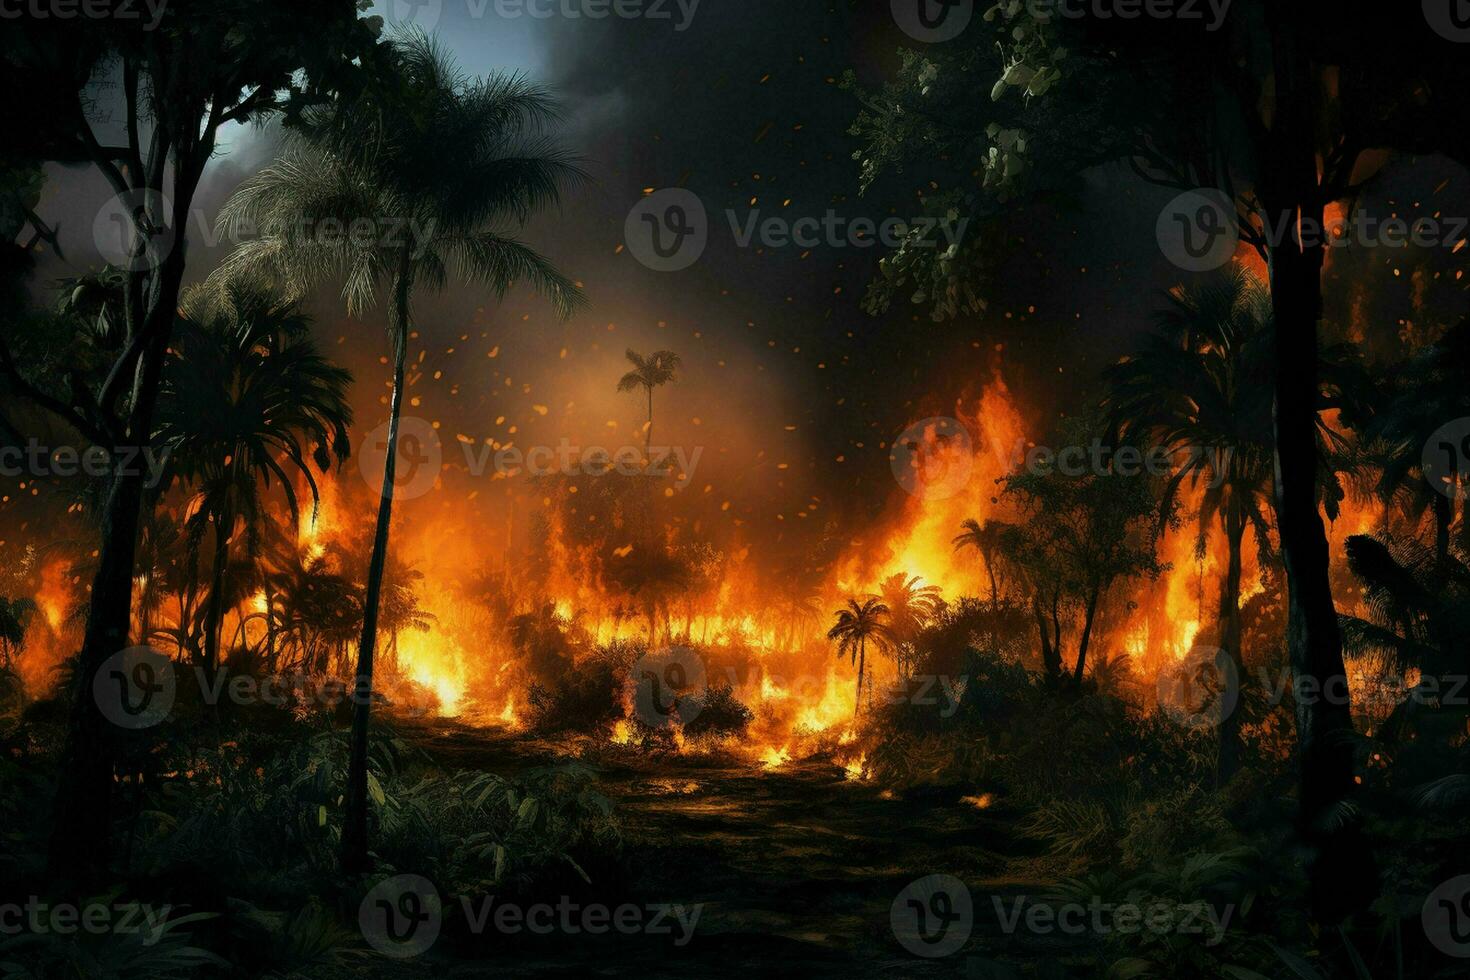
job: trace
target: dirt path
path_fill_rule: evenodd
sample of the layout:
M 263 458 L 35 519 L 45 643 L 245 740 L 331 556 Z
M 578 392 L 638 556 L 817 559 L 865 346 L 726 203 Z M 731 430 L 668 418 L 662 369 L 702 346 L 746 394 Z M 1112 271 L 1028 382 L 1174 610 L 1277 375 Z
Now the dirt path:
M 603 788 L 617 806 L 634 869 L 631 902 L 702 907 L 692 938 L 682 945 L 645 936 L 594 939 L 584 935 L 569 937 L 545 954 L 539 950 L 493 964 L 496 977 L 586 976 L 721 977 L 1008 976 L 986 967 L 984 959 L 1016 940 L 1002 934 L 988 896 L 1028 890 L 1011 876 L 1013 860 L 1033 849 L 1014 833 L 1015 816 L 999 801 L 984 809 L 950 796 L 903 800 L 847 776 L 842 767 L 817 759 L 774 767 L 682 756 L 646 757 L 632 752 L 598 763 Z M 934 874 L 954 875 L 975 896 L 970 939 L 957 953 L 937 958 L 915 957 L 895 938 L 889 913 L 896 897 L 915 880 Z M 556 748 L 490 730 L 437 726 L 417 740 L 444 765 L 511 773 L 556 761 Z M 448 976 L 481 975 L 479 968 L 446 966 Z

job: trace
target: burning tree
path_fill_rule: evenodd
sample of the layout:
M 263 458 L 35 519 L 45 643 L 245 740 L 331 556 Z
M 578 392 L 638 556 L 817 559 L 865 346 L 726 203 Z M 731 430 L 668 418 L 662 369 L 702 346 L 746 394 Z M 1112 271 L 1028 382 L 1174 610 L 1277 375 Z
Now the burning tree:
M 1082 618 L 1070 683 L 1080 685 L 1085 675 L 1088 652 L 1101 603 L 1115 582 L 1137 577 L 1155 578 L 1165 570 L 1155 555 L 1151 520 L 1157 509 L 1154 487 L 1142 474 L 1128 475 L 1110 470 L 1074 474 L 1051 470 L 1019 473 L 1007 478 L 1001 495 L 1013 501 L 1021 514 L 1019 523 L 999 524 L 999 558 L 1017 572 L 1014 578 L 1024 584 L 1038 629 L 1046 678 L 1054 685 L 1063 682 L 1063 611 L 1080 612 Z M 1061 428 L 1061 445 L 1080 445 L 1096 427 L 1086 420 L 1073 420 Z
M 90 343 L 105 365 L 95 373 L 65 370 L 48 376 L 27 375 L 7 345 L 0 345 L 0 374 L 9 393 L 64 423 L 114 458 L 101 509 L 100 546 L 82 649 L 72 678 L 73 708 L 59 788 L 51 860 L 58 875 L 89 875 L 109 860 L 114 740 L 93 698 L 86 695 L 103 660 L 129 645 L 136 551 L 147 476 L 138 468 L 119 465 L 128 449 L 150 444 L 162 372 L 173 331 L 186 261 L 186 232 L 197 189 L 223 128 L 284 113 L 293 119 L 304 105 L 342 87 L 355 72 L 354 59 L 370 60 L 375 37 L 351 0 L 244 3 L 190 0 L 159 9 L 160 22 L 125 17 L 29 18 L 9 24 L 0 45 L 0 77 L 8 90 L 28 92 L 1 109 L 11 158 L 90 165 L 111 187 L 126 259 L 117 302 L 107 316 L 115 331 Z M 115 141 L 99 128 L 92 81 L 110 77 L 121 124 Z
M 355 706 L 342 863 L 349 872 L 367 868 L 367 737 L 382 588 L 393 506 L 400 423 L 415 289 L 443 289 L 452 264 L 465 282 L 489 288 L 500 298 L 515 284 L 530 284 L 566 317 L 583 301 L 578 287 L 536 251 L 496 226 L 524 224 L 534 212 L 557 201 L 564 187 L 581 173 L 542 133 L 557 115 L 549 95 L 515 75 L 470 81 L 454 65 L 439 44 L 420 32 L 407 32 L 385 44 L 385 63 L 354 96 L 309 117 L 302 137 L 293 140 L 280 160 L 246 181 L 221 212 L 221 225 L 235 232 L 258 228 L 260 235 L 237 248 L 216 273 L 221 279 L 267 277 L 300 294 L 337 275 L 344 276 L 343 297 L 350 315 L 362 315 L 382 295 L 387 299 L 393 374 L 381 498 L 369 572 L 354 699 Z M 371 233 L 328 233 L 325 228 L 362 228 L 365 222 Z
M 894 647 L 894 639 L 889 623 L 890 610 L 879 597 L 869 597 L 862 600 L 849 599 L 846 607 L 835 612 L 836 621 L 826 634 L 829 640 L 837 643 L 837 655 L 848 657 L 857 667 L 857 684 L 854 716 L 860 711 L 866 673 L 866 654 L 870 644 L 879 652 L 891 652 Z M 869 684 L 869 699 L 871 703 L 871 688 Z
M 352 375 L 323 358 L 306 332 L 309 323 L 296 306 L 272 295 L 235 286 L 222 290 L 203 288 L 186 297 L 186 314 L 165 369 L 156 440 L 169 454 L 171 471 L 189 490 L 186 525 L 191 568 L 197 565 L 200 540 L 212 530 L 213 546 L 209 598 L 205 607 L 203 665 L 210 677 L 220 664 L 220 638 L 225 610 L 238 604 L 245 583 L 227 580 L 231 542 L 240 524 L 249 558 L 259 553 L 265 504 L 261 493 L 277 480 L 293 527 L 300 521 L 295 476 L 306 482 L 314 513 L 320 497 L 308 458 L 324 473 L 349 456 L 352 413 L 346 399 Z
M 1231 657 L 1238 677 L 1243 675 L 1240 606 L 1243 540 L 1247 529 L 1252 529 L 1259 551 L 1269 553 L 1273 523 L 1270 431 L 1271 395 L 1270 299 L 1264 285 L 1243 269 L 1235 269 L 1215 279 L 1173 291 L 1159 321 L 1159 332 L 1143 349 L 1108 371 L 1109 394 L 1104 407 L 1111 430 L 1121 438 L 1160 447 L 1178 464 L 1165 484 L 1160 506 L 1161 531 L 1185 487 L 1198 491 L 1196 554 L 1204 553 L 1211 523 L 1218 521 L 1224 531 L 1228 555 L 1220 593 L 1220 647 Z M 1228 780 L 1238 764 L 1239 715 L 1231 711 L 1220 722 L 1219 776 Z
M 897 76 L 876 93 L 866 93 L 853 132 L 861 138 L 862 186 L 913 161 L 954 160 L 957 174 L 979 174 L 925 199 L 934 214 L 972 217 L 968 241 L 938 249 L 917 230 L 884 264 L 868 300 L 880 310 L 901 293 L 930 304 L 937 319 L 983 309 L 984 274 L 1006 236 L 988 233 L 1023 201 L 1065 190 L 1088 168 L 1125 161 L 1140 179 L 1172 190 L 1216 194 L 1224 206 L 1198 209 L 1196 235 L 1234 234 L 1261 258 L 1269 271 L 1276 369 L 1273 380 L 1275 493 L 1289 598 L 1288 649 L 1295 674 L 1316 684 L 1347 676 L 1329 578 L 1327 541 L 1318 507 L 1318 326 L 1322 313 L 1325 209 L 1334 202 L 1353 201 L 1392 155 L 1441 153 L 1470 162 L 1463 89 L 1470 66 L 1446 25 L 1434 26 L 1419 4 L 1380 5 L 1345 18 L 1339 5 L 1317 0 L 1289 3 L 1240 0 L 1216 20 L 1159 17 L 1117 18 L 1091 10 L 1056 18 L 1048 6 L 1001 0 L 959 42 L 905 53 Z M 1319 918 L 1334 919 L 1368 902 L 1373 885 L 1348 801 L 1355 788 L 1348 705 L 1297 703 L 1302 834 L 1312 847 L 1313 906 Z

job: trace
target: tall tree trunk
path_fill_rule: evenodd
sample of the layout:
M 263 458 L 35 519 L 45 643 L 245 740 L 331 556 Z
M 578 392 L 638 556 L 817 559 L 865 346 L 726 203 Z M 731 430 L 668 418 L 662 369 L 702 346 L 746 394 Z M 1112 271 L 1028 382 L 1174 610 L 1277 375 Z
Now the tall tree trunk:
M 1454 507 L 1452 498 L 1445 493 L 1436 493 L 1433 503 L 1436 528 L 1435 549 L 1437 562 L 1443 567 L 1448 560 L 1451 529 L 1454 519 Z
M 1074 673 L 1074 684 L 1080 685 L 1083 679 L 1087 655 L 1098 602 L 1100 598 L 1101 588 L 1095 586 L 1089 595 Z
M 113 474 L 103 506 L 98 567 L 92 583 L 85 634 L 72 677 L 68 729 L 61 756 L 48 855 L 49 872 L 54 882 L 94 882 L 104 871 L 111 857 L 111 808 L 115 749 L 112 729 L 93 695 L 94 680 L 103 662 L 129 645 L 134 570 L 146 476 L 135 460 L 125 469 L 114 447 L 104 447 L 113 453 Z M 148 310 L 139 327 L 149 334 L 135 368 L 124 439 L 141 448 L 150 444 L 158 389 L 184 271 L 183 237 L 163 261 L 151 283 Z M 186 178 L 175 191 L 174 226 L 183 229 L 194 184 Z
M 1060 654 L 1051 642 L 1051 635 L 1049 630 L 1041 597 L 1039 593 L 1033 597 L 1032 608 L 1040 639 L 1043 665 L 1048 682 L 1054 684 L 1060 677 L 1062 669 Z
M 391 329 L 394 348 L 394 370 L 384 474 L 364 604 L 364 620 L 352 697 L 354 706 L 347 780 L 346 806 L 341 844 L 340 866 L 344 874 L 358 874 L 369 870 L 367 830 L 368 786 L 367 757 L 376 635 L 391 520 L 409 327 L 409 253 L 405 249 L 394 288 Z
M 1300 831 L 1308 848 L 1307 867 L 1313 912 L 1320 921 L 1335 921 L 1370 902 L 1374 886 L 1371 855 L 1344 804 L 1355 792 L 1352 727 L 1340 633 L 1330 585 L 1328 544 L 1318 507 L 1316 424 L 1319 393 L 1318 325 L 1321 314 L 1322 242 L 1305 245 L 1296 240 L 1300 221 L 1322 226 L 1323 208 L 1317 173 L 1315 101 L 1321 85 L 1305 53 L 1306 11 L 1284 3 L 1270 7 L 1274 61 L 1275 108 L 1261 181 L 1260 197 L 1267 221 L 1287 237 L 1270 249 L 1269 261 L 1276 358 L 1274 421 L 1277 512 L 1289 594 L 1287 646 L 1295 676 L 1332 695 L 1298 699 L 1295 707 L 1300 769 Z
M 277 674 L 277 663 L 276 640 L 274 626 L 274 596 L 268 578 L 263 587 L 266 607 L 265 614 L 267 666 L 267 672 L 272 675 Z
M 214 681 L 219 664 L 220 635 L 223 627 L 224 590 L 229 548 L 228 542 L 231 528 L 225 526 L 217 517 L 215 531 L 215 548 L 212 567 L 211 590 L 206 611 L 204 668 L 206 680 Z
M 653 421 L 652 416 L 652 386 L 647 387 L 647 403 L 648 409 L 646 433 L 645 456 L 646 465 L 651 454 L 651 437 Z
M 1244 677 L 1241 624 L 1239 602 L 1242 572 L 1242 544 L 1246 522 L 1239 488 L 1231 486 L 1225 513 L 1228 560 L 1227 571 L 1222 585 L 1220 603 L 1221 645 L 1234 669 L 1236 684 Z M 1222 785 L 1234 775 L 1241 757 L 1239 703 L 1222 712 L 1218 733 L 1217 779 Z
M 854 717 L 856 719 L 861 709 L 864 676 L 865 670 L 865 638 L 860 640 L 859 649 L 858 672 Z

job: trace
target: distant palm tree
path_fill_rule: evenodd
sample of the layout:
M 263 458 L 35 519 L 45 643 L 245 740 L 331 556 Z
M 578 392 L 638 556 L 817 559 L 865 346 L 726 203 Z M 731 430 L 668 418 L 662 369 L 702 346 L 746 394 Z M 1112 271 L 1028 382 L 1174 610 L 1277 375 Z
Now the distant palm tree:
M 225 290 L 201 289 L 188 296 L 165 369 L 159 405 L 158 444 L 169 453 L 169 468 L 191 491 L 186 524 L 191 552 L 211 527 L 214 539 L 211 584 L 204 622 L 204 668 L 212 672 L 218 667 L 220 634 L 229 586 L 226 580 L 231 544 L 237 523 L 242 523 L 248 555 L 256 555 L 264 512 L 261 491 L 278 481 L 293 527 L 300 516 L 293 474 L 304 479 L 315 507 L 318 492 L 308 458 L 323 472 L 347 459 L 352 411 L 346 399 L 352 376 L 323 357 L 307 333 L 308 322 L 295 305 L 236 284 Z
M 523 226 L 532 214 L 559 201 L 563 188 L 583 176 L 572 160 L 542 135 L 558 115 L 551 97 L 517 75 L 467 79 L 437 43 L 421 32 L 406 32 L 388 42 L 394 68 L 331 117 L 310 119 L 306 134 L 275 163 L 246 181 L 221 211 L 221 222 L 235 233 L 257 232 L 227 258 L 219 275 L 270 275 L 303 292 L 324 280 L 341 275 L 348 314 L 359 315 L 386 293 L 394 371 L 381 493 L 354 692 L 370 692 L 392 508 L 414 289 L 444 289 L 452 263 L 463 282 L 486 286 L 501 299 L 516 284 L 531 284 L 565 317 L 583 301 L 579 287 L 536 251 L 500 230 L 501 225 Z M 350 873 L 367 868 L 367 744 L 371 699 L 358 693 L 355 704 L 341 865 Z M 338 228 L 373 227 L 369 233 L 324 233 L 328 219 Z
M 917 655 L 914 649 L 914 643 L 920 631 L 932 621 L 944 606 L 940 588 L 935 585 L 920 585 L 921 578 L 917 576 L 910 577 L 901 572 L 892 574 L 880 584 L 878 597 L 888 609 L 888 630 L 895 649 L 899 656 L 899 668 L 902 675 L 907 676 Z
M 815 623 L 819 622 L 823 614 L 821 597 L 816 595 L 804 595 L 799 591 L 793 591 L 782 595 L 778 600 L 777 609 L 779 620 L 782 625 L 788 649 L 794 648 L 798 635 Z
M 398 642 L 400 633 L 406 630 L 429 632 L 438 617 L 421 607 L 415 586 L 425 578 L 423 573 L 390 555 L 388 568 L 385 574 L 380 625 L 389 635 L 388 651 L 390 664 L 401 669 L 398 659 Z
M 617 385 L 618 392 L 630 392 L 642 388 L 647 394 L 646 452 L 651 451 L 651 437 L 653 421 L 653 407 L 652 396 L 654 388 L 672 381 L 681 363 L 679 355 L 667 350 L 657 351 L 645 358 L 630 348 L 625 355 L 628 361 L 633 365 L 633 369 L 622 376 Z
M 1161 523 L 1174 510 L 1182 485 L 1204 486 L 1196 519 L 1198 526 L 1197 550 L 1202 554 L 1210 524 L 1218 520 L 1224 529 L 1228 553 L 1220 599 L 1221 645 L 1239 672 L 1242 668 L 1240 602 L 1243 534 L 1252 527 L 1259 545 L 1267 544 L 1273 482 L 1272 399 L 1273 346 L 1269 289 L 1249 272 L 1236 268 L 1200 284 L 1177 288 L 1169 294 L 1169 306 L 1158 316 L 1159 331 L 1140 352 L 1109 369 L 1104 412 L 1119 441 L 1164 449 L 1179 463 L 1166 484 L 1160 506 Z M 1228 778 L 1238 763 L 1239 718 L 1233 712 L 1220 726 L 1220 779 Z
M 983 525 L 971 517 L 962 522 L 963 532 L 952 539 L 952 544 L 957 551 L 967 547 L 972 548 L 978 552 L 985 565 L 990 587 L 992 604 L 996 606 L 999 602 L 998 574 L 997 575 L 1001 544 L 1007 526 L 998 522 L 987 520 Z
M 856 664 L 858 671 L 855 717 L 860 708 L 866 673 L 866 652 L 870 642 L 876 650 L 886 652 L 892 650 L 893 644 L 887 621 L 889 610 L 879 598 L 869 597 L 860 602 L 856 599 L 849 599 L 847 607 L 835 612 L 836 623 L 827 633 L 827 640 L 837 642 L 837 656 L 846 656 Z M 871 689 L 868 697 L 871 704 Z

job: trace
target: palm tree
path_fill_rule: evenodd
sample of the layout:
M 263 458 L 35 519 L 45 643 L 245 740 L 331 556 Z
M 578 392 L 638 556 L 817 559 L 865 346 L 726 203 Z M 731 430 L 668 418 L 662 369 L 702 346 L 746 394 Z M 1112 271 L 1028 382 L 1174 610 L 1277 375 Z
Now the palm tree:
M 1250 526 L 1260 547 L 1267 546 L 1273 474 L 1271 365 L 1273 354 L 1269 289 L 1249 272 L 1236 268 L 1200 284 L 1176 288 L 1158 319 L 1159 333 L 1137 354 L 1106 372 L 1109 393 L 1103 406 L 1116 439 L 1162 448 L 1179 461 L 1162 494 L 1160 530 L 1166 514 L 1172 513 L 1183 485 L 1204 486 L 1197 515 L 1197 552 L 1203 553 L 1210 524 L 1217 520 L 1223 528 L 1229 553 L 1220 592 L 1221 645 L 1239 672 L 1242 668 L 1240 600 L 1243 535 Z M 1222 781 L 1232 775 L 1238 762 L 1239 718 L 1232 715 L 1220 724 L 1219 768 Z
M 642 388 L 647 394 L 646 453 L 651 452 L 651 436 L 653 421 L 653 407 L 652 396 L 654 388 L 673 381 L 681 362 L 677 354 L 666 350 L 656 351 L 646 358 L 629 348 L 624 355 L 634 368 L 623 375 L 617 386 L 618 392 L 630 392 Z
M 900 572 L 891 575 L 880 583 L 879 597 L 888 610 L 888 625 L 890 637 L 899 656 L 899 669 L 906 677 L 916 657 L 914 643 L 920 631 L 929 624 L 943 607 L 940 588 L 935 585 L 920 585 L 921 578 Z
M 812 625 L 819 622 L 823 614 L 821 598 L 816 595 L 805 595 L 799 590 L 786 593 L 778 600 L 777 607 L 779 621 L 782 625 L 787 648 L 792 649 L 796 647 L 797 637 L 805 634 L 805 630 Z
M 952 539 L 953 546 L 957 551 L 967 547 L 975 549 L 980 555 L 985 566 L 990 586 L 992 604 L 998 606 L 999 598 L 997 567 L 1000 557 L 1001 541 L 1004 535 L 1005 526 L 998 522 L 987 520 L 983 525 L 971 517 L 962 522 L 963 532 Z
M 889 610 L 878 597 L 868 597 L 861 601 L 850 598 L 846 607 L 835 612 L 836 622 L 827 633 L 827 640 L 837 642 L 837 655 L 841 657 L 845 655 L 856 664 L 858 670 L 857 689 L 854 718 L 860 709 L 866 671 L 866 651 L 870 641 L 877 650 L 886 652 L 892 649 L 893 644 L 887 621 Z M 868 696 L 871 703 L 871 689 Z
M 171 472 L 192 488 L 186 525 L 192 555 L 208 529 L 213 528 L 212 582 L 204 620 L 204 668 L 212 673 L 219 666 L 219 642 L 228 589 L 226 573 L 236 524 L 242 522 L 248 555 L 257 554 L 264 511 L 261 491 L 278 481 L 293 527 L 300 516 L 293 475 L 304 478 L 315 508 L 319 492 L 307 456 L 324 472 L 347 458 L 352 411 L 347 401 L 351 373 L 328 362 L 307 334 L 308 321 L 293 303 L 235 284 L 224 290 L 200 289 L 185 297 L 185 317 L 178 327 L 160 393 L 158 443 L 169 455 Z
M 257 232 L 227 258 L 219 274 L 274 276 L 299 293 L 334 275 L 344 277 L 342 294 L 350 315 L 360 315 L 386 293 L 393 362 L 393 376 L 383 482 L 368 580 L 354 694 L 354 714 L 342 854 L 343 870 L 356 873 L 367 868 L 367 741 L 380 600 L 391 521 L 412 300 L 416 288 L 443 289 L 452 263 L 462 281 L 487 287 L 501 298 L 516 284 L 531 284 L 567 317 L 582 300 L 579 288 L 536 251 L 500 230 L 503 225 L 523 226 L 534 212 L 559 201 L 563 186 L 582 177 L 576 166 L 542 134 L 558 114 L 548 94 L 516 75 L 467 79 L 436 42 L 420 31 L 397 34 L 389 43 L 391 70 L 373 79 L 356 99 L 340 104 L 330 117 L 313 118 L 280 160 L 245 182 L 221 211 L 221 223 L 233 233 Z M 340 228 L 374 227 L 374 233 L 325 234 L 328 219 Z

